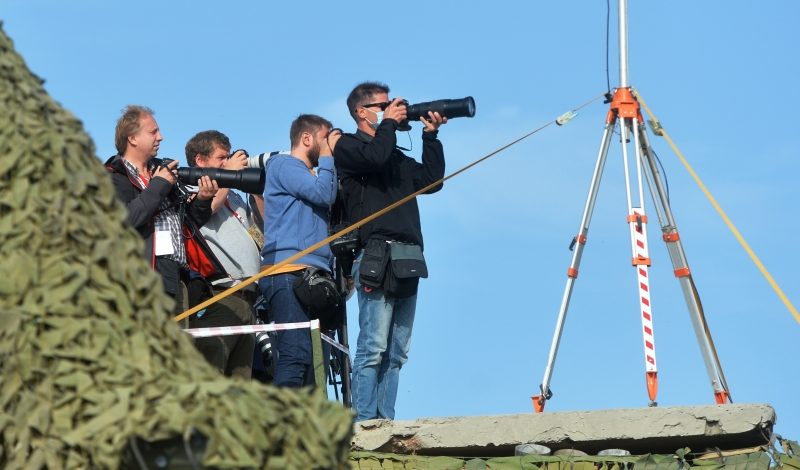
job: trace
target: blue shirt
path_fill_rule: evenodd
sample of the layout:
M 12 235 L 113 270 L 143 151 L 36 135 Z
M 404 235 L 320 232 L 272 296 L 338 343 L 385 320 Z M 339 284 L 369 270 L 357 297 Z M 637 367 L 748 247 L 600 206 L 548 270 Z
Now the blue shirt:
M 320 156 L 317 174 L 308 169 L 302 160 L 287 154 L 278 154 L 269 159 L 266 166 L 266 180 L 264 192 L 264 230 L 265 242 L 261 253 L 262 265 L 274 265 L 307 248 L 327 237 L 330 209 L 336 198 L 337 184 L 333 158 L 329 156 Z M 334 258 L 328 244 L 296 260 L 292 264 L 305 264 L 331 272 Z

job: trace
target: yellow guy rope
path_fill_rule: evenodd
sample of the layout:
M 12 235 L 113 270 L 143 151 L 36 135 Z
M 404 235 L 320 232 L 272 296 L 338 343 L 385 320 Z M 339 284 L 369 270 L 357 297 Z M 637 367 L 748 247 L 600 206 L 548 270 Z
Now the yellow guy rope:
M 792 314 L 797 322 L 800 324 L 800 314 L 782 290 L 755 253 L 744 239 L 741 234 L 712 195 L 680 151 L 673 142 L 666 131 L 661 128 L 662 134 L 672 149 L 716 210 L 740 244 L 748 254 L 754 263 L 772 287 L 775 292 Z M 651 120 L 656 123 L 660 123 L 642 98 L 638 90 L 634 90 L 635 95 L 638 100 L 646 111 Z
M 435 182 L 430 184 L 378 211 L 334 234 L 274 265 L 230 288 L 174 317 L 174 321 L 180 321 L 218 301 L 238 291 L 264 277 L 272 274 L 286 264 L 292 263 L 338 238 L 345 235 L 409 201 L 417 196 L 426 192 L 482 162 L 517 143 L 553 124 L 556 120 L 549 122 L 477 160 Z M 603 96 L 599 95 L 572 109 L 577 111 Z

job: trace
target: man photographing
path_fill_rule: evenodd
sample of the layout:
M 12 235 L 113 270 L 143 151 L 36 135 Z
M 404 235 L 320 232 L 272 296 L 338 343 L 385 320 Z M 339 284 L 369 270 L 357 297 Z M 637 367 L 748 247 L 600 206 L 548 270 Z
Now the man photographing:
M 252 219 L 254 209 L 248 206 L 240 195 L 227 188 L 219 188 L 211 203 L 212 215 L 208 222 L 200 228 L 197 241 L 207 261 L 204 266 L 214 266 L 207 272 L 191 272 L 188 288 L 190 305 L 193 306 L 258 273 L 260 266 L 260 249 L 255 240 L 255 226 Z M 224 374 L 249 379 L 251 375 L 255 340 L 252 334 L 216 336 L 195 339 L 196 346 L 211 364 Z M 229 137 L 215 129 L 196 133 L 185 145 L 185 156 L 190 167 L 223 169 L 237 171 L 247 167 L 247 156 L 241 149 L 232 155 Z M 253 306 L 258 296 L 257 286 L 249 286 L 222 299 L 189 318 L 189 328 L 196 328 L 250 325 L 255 319 Z
M 182 231 L 184 222 L 196 227 L 202 226 L 211 215 L 211 200 L 218 188 L 216 183 L 205 176 L 198 181 L 198 194 L 189 196 L 176 191 L 177 177 L 175 173 L 178 161 L 173 161 L 167 164 L 156 157 L 163 136 L 150 108 L 131 105 L 124 109 L 115 129 L 115 144 L 118 154 L 110 158 L 105 164 L 112 177 L 117 197 L 128 209 L 126 223 L 137 231 L 145 241 L 143 253 L 153 269 L 161 275 L 165 291 L 176 300 L 175 312 L 185 311 L 187 303 L 185 297 L 185 278 L 187 261 Z
M 417 200 L 413 199 L 365 225 L 359 230 L 357 254 L 352 271 L 359 302 L 359 332 L 352 376 L 352 399 L 357 421 L 379 418 L 394 419 L 400 369 L 407 360 L 416 305 L 418 276 L 427 276 L 422 253 L 423 241 Z M 424 125 L 422 136 L 423 147 L 421 163 L 403 154 L 396 146 L 396 131 L 407 116 L 406 105 L 401 98 L 389 99 L 389 86 L 374 81 L 358 84 L 346 99 L 349 111 L 357 125 L 356 133 L 343 135 L 335 148 L 335 163 L 341 182 L 346 218 L 350 223 L 354 223 L 419 190 L 442 178 L 445 170 L 443 147 L 437 137 L 439 127 L 448 120 L 435 111 L 420 119 Z M 400 274 L 402 265 L 417 267 Z M 438 185 L 430 193 L 440 190 Z
M 290 129 L 291 150 L 289 154 L 280 153 L 271 157 L 266 164 L 266 182 L 264 190 L 264 224 L 265 244 L 261 253 L 263 267 L 268 268 L 285 260 L 327 237 L 331 206 L 336 199 L 337 183 L 332 154 L 340 133 L 331 131 L 332 124 L 321 116 L 303 114 L 294 120 Z M 299 301 L 294 289 L 295 284 L 310 268 L 329 276 L 332 271 L 334 259 L 330 248 L 326 245 L 300 258 L 294 263 L 284 265 L 271 275 L 260 279 L 259 284 L 273 321 L 279 324 L 301 322 L 308 322 L 313 312 Z M 297 387 L 314 384 L 311 338 L 308 329 L 296 329 L 277 332 L 277 360 L 273 384 L 279 386 Z

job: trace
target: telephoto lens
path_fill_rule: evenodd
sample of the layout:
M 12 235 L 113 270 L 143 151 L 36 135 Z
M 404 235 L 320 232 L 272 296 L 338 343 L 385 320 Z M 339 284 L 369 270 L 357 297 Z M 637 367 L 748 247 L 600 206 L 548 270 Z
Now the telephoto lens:
M 178 168 L 178 177 L 181 182 L 191 185 L 195 185 L 202 176 L 207 176 L 216 182 L 220 188 L 232 188 L 242 191 L 246 193 L 259 194 L 263 192 L 265 181 L 265 174 L 263 170 L 259 168 L 247 168 L 240 170 L 227 170 L 215 168 L 183 167 Z
M 256 155 L 248 157 L 247 166 L 250 168 L 264 168 L 269 158 L 277 154 L 282 153 L 290 153 L 283 151 L 274 151 L 270 152 L 266 152 Z
M 461 99 L 445 99 L 408 105 L 407 108 L 407 119 L 411 121 L 420 120 L 420 116 L 428 119 L 428 112 L 438 112 L 440 115 L 449 119 L 460 117 L 474 117 L 476 109 L 473 97 L 469 96 Z
M 263 363 L 268 366 L 272 360 L 273 356 L 272 343 L 272 339 L 269 332 L 263 331 L 255 334 L 256 346 L 257 350 L 261 352 Z
M 433 101 L 414 104 L 408 104 L 407 100 L 405 104 L 407 108 L 407 119 L 400 123 L 397 129 L 401 131 L 408 131 L 412 129 L 408 121 L 419 121 L 422 116 L 429 120 L 428 112 L 437 112 L 443 117 L 450 119 L 458 117 L 474 117 L 476 110 L 475 102 L 473 97 L 469 96 L 461 99 L 444 99 Z

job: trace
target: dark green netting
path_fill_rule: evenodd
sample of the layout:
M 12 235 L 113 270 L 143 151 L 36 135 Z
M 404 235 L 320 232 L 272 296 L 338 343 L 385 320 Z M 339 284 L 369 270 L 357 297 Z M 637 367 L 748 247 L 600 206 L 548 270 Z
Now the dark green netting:
M 224 378 L 208 365 L 170 316 L 173 301 L 162 292 L 160 280 L 141 257 L 142 240 L 122 223 L 126 210 L 116 200 L 111 182 L 95 154 L 95 147 L 78 120 L 47 95 L 40 80 L 32 74 L 0 28 L 0 370 L 0 468 L 98 469 L 117 468 L 129 438 L 137 435 L 152 440 L 179 437 L 193 429 L 209 438 L 203 463 L 220 468 L 346 468 L 352 424 L 349 411 L 317 394 L 284 390 Z M 109 103 L 119 109 L 127 103 Z

